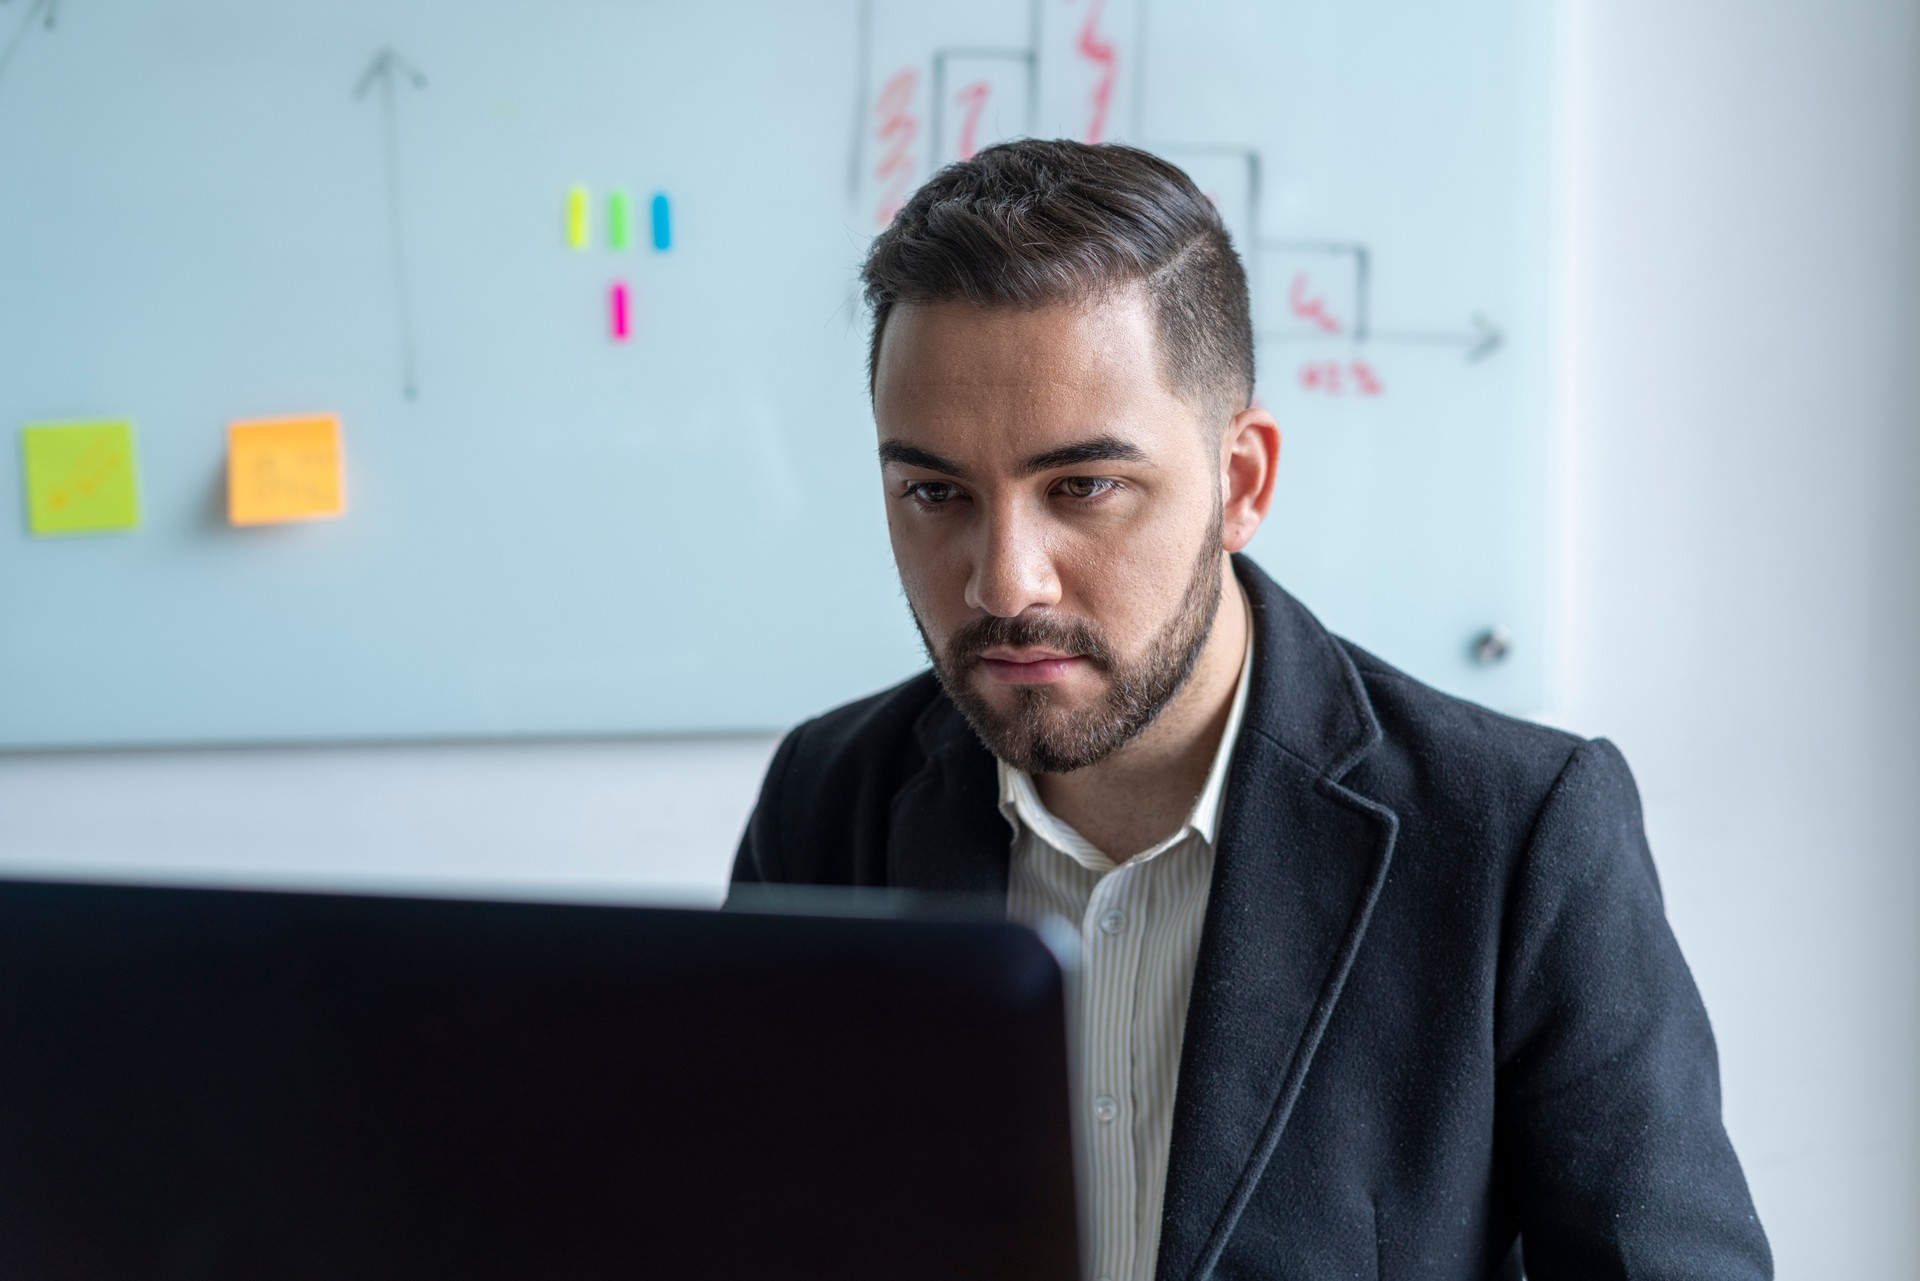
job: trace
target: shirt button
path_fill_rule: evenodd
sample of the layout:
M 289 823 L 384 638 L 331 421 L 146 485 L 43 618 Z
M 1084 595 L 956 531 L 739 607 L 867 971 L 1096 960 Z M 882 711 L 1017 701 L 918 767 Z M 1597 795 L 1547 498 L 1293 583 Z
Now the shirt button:
M 1093 1101 L 1093 1111 L 1096 1118 L 1102 1123 L 1111 1122 L 1118 1114 L 1118 1105 L 1112 1097 L 1102 1096 Z
M 1099 923 L 1102 931 L 1109 935 L 1117 935 L 1124 929 L 1126 921 L 1124 914 L 1117 910 L 1110 910 L 1102 916 Z

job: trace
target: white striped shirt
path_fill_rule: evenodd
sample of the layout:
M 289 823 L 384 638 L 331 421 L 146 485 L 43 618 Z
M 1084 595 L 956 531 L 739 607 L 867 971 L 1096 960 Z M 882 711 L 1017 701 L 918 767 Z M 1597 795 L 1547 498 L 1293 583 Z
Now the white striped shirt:
M 1011 919 L 1034 925 L 1051 914 L 1076 924 L 1082 944 L 1082 969 L 1073 996 L 1080 1139 L 1088 1276 L 1103 1281 L 1151 1281 L 1157 1255 L 1181 1043 L 1214 861 L 1215 837 L 1224 798 L 1226 771 L 1243 717 L 1252 659 L 1250 638 L 1231 710 L 1205 784 L 1183 828 L 1118 866 L 1044 806 L 1029 774 L 1000 762 L 1000 808 L 1013 829 L 1008 908 Z

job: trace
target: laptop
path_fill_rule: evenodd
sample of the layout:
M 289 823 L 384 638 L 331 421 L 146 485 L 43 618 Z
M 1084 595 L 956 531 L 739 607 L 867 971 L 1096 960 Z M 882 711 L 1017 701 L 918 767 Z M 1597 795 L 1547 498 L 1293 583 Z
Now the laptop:
M 1078 1256 L 1061 961 L 1034 933 L 1002 920 L 924 918 L 910 913 L 739 912 L 0 881 L 0 1276 L 28 1281 L 110 1278 L 630 1281 L 635 1278 L 1025 1278 L 1076 1281 Z

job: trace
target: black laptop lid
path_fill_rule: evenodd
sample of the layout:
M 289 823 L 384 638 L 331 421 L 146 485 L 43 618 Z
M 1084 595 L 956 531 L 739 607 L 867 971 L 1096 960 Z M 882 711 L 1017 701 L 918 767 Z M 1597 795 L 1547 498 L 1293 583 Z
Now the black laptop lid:
M 0 1278 L 77 1278 L 459 1278 L 1074 1278 L 1076 1254 L 1061 970 L 1038 938 L 1009 923 L 880 919 L 0 882 Z

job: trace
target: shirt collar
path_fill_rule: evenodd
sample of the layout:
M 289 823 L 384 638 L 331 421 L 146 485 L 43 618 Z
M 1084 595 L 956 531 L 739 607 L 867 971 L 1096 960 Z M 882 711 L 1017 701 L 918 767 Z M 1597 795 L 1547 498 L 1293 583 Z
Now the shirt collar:
M 1242 724 L 1250 686 L 1254 647 L 1251 625 L 1247 628 L 1246 651 L 1228 719 L 1206 781 L 1189 820 L 1189 825 L 1210 845 L 1215 845 L 1219 822 L 1224 810 L 1226 779 L 1232 756 Z
M 1116 864 L 1045 806 L 1029 773 L 996 758 L 1000 811 L 1017 833 L 1024 826 L 1086 867 L 1105 872 Z M 1219 822 L 1224 809 L 1226 776 L 1243 720 L 1250 686 L 1254 651 L 1250 607 L 1246 602 L 1244 587 L 1238 593 L 1248 619 L 1245 652 L 1228 718 L 1205 782 L 1185 825 L 1155 850 L 1165 847 L 1192 830 L 1211 846 L 1215 845 Z

